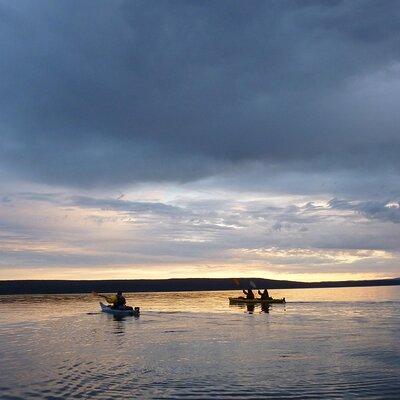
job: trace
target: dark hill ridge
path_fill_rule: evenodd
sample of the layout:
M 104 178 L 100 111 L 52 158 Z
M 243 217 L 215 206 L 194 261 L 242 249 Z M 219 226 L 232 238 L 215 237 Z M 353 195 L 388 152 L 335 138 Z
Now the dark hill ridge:
M 89 293 L 93 291 L 109 293 L 119 290 L 126 292 L 153 292 L 186 291 L 231 290 L 235 290 L 248 287 L 251 280 L 258 288 L 281 289 L 304 288 L 354 287 L 359 286 L 375 286 L 400 285 L 400 279 L 387 279 L 355 281 L 300 282 L 292 281 L 263 279 L 259 278 L 188 278 L 184 279 L 174 279 L 152 280 L 148 279 L 138 280 L 28 280 L 0 281 L 0 295 L 19 294 L 58 294 L 81 293 Z

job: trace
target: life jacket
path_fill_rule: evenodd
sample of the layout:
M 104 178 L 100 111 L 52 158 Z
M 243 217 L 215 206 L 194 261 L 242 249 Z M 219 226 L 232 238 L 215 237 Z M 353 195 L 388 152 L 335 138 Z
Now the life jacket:
M 116 301 L 114 303 L 115 306 L 124 306 L 126 304 L 126 300 L 124 296 L 114 296 L 116 297 Z

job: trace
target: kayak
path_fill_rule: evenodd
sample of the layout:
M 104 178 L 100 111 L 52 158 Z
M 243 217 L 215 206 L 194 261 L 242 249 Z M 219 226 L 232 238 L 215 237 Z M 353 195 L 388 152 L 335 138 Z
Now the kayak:
M 102 312 L 118 316 L 132 316 L 139 317 L 140 313 L 140 311 L 139 307 L 135 307 L 135 308 L 130 307 L 126 309 L 114 309 L 109 306 L 104 304 L 100 301 L 100 305 Z
M 247 299 L 243 297 L 236 297 L 238 298 L 233 297 L 229 297 L 229 303 L 232 304 L 285 304 L 286 302 L 285 298 L 275 299 L 273 299 L 263 300 L 259 298 L 251 299 Z

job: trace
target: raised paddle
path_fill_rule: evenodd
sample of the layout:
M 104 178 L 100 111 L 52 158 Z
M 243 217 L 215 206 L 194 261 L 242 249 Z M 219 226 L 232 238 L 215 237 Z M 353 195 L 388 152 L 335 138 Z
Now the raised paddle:
M 109 304 L 114 303 L 115 299 L 115 295 L 109 296 L 105 296 L 107 295 L 100 294 L 94 291 L 92 291 L 92 295 L 95 296 L 101 297 L 105 299 Z

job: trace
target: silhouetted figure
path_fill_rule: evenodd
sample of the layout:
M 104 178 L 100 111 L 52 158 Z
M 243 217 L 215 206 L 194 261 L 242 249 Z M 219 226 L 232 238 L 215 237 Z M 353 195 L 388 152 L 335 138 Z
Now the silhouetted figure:
M 126 301 L 125 297 L 123 296 L 121 291 L 118 291 L 116 295 L 115 299 L 112 305 L 112 308 L 117 309 L 125 309 Z
M 246 295 L 246 299 L 250 299 L 248 300 L 252 299 L 250 300 L 254 299 L 254 294 L 252 290 L 251 289 L 250 287 L 247 291 L 243 289 L 243 293 Z
M 264 289 L 264 290 L 262 293 L 259 289 L 258 292 L 259 296 L 260 295 L 261 300 L 268 300 L 272 298 L 270 297 L 267 289 Z

